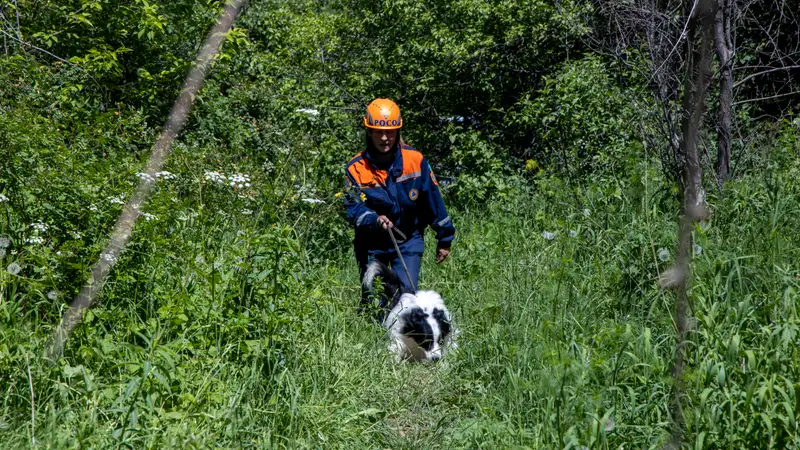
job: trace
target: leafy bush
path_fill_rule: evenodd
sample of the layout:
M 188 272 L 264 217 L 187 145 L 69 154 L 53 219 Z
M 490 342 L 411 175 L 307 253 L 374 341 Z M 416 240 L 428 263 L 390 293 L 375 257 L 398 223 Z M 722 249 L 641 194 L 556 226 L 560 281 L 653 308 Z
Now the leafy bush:
M 604 64 L 599 58 L 589 55 L 582 59 L 564 63 L 554 75 L 544 77 L 544 86 L 535 93 L 529 93 L 519 101 L 509 121 L 510 126 L 527 128 L 535 130 L 534 150 L 552 166 L 563 172 L 571 174 L 577 179 L 598 172 L 603 172 L 614 166 L 623 166 L 631 151 L 634 114 L 625 95 L 613 81 Z

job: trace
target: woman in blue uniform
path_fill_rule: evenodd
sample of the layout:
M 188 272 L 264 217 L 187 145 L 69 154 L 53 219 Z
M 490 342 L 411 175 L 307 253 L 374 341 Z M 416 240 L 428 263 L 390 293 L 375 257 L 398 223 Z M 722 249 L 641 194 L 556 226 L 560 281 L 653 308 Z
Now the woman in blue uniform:
M 375 258 L 391 267 L 405 286 L 413 290 L 417 290 L 423 246 L 424 229 L 429 226 L 435 231 L 437 240 L 436 263 L 442 263 L 449 255 L 455 229 L 444 205 L 436 179 L 428 162 L 420 152 L 403 143 L 399 135 L 403 124 L 399 108 L 393 101 L 386 99 L 377 99 L 368 105 L 363 121 L 366 128 L 366 149 L 351 159 L 346 165 L 345 184 L 345 205 L 349 222 L 355 229 L 354 248 L 362 279 L 366 266 Z M 411 279 L 406 275 L 389 233 L 394 232 L 401 253 L 410 274 Z M 368 302 L 368 292 L 363 292 L 362 302 Z

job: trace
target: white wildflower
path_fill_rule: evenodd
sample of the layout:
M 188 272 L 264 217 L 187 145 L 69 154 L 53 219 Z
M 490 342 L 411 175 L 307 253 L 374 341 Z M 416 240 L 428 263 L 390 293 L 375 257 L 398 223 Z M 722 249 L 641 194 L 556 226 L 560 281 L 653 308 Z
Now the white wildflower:
M 0 248 L 0 259 L 1 259 L 5 258 L 6 254 L 6 249 L 4 248 Z
M 569 230 L 568 235 L 570 236 L 568 237 L 573 237 L 573 238 L 577 236 L 578 234 L 579 233 L 575 230 Z
M 93 212 L 97 212 L 98 210 L 97 206 L 93 205 L 91 205 L 86 208 Z
M 5 236 L 0 236 L 0 248 L 5 248 L 9 247 L 11 241 L 9 240 L 11 239 Z
M 669 250 L 665 248 L 661 248 L 658 253 L 658 257 L 660 261 L 665 262 L 667 262 L 670 258 L 670 254 Z
M 198 255 L 195 259 L 195 262 L 199 264 L 205 263 L 205 259 L 204 258 L 202 255 Z
M 0 203 L 7 202 L 9 201 L 8 197 L 2 194 L 0 194 Z
M 302 198 L 304 199 L 300 199 L 304 202 L 312 204 L 315 204 L 326 203 L 322 200 L 311 198 Z
M 243 209 L 239 212 L 244 215 L 249 215 L 253 214 L 253 211 L 249 209 Z
M 171 172 L 165 171 L 160 171 L 162 172 L 158 172 L 155 174 L 155 178 L 161 178 L 169 180 L 170 179 L 175 179 L 177 175 L 172 174 Z
M 591 213 L 590 209 L 587 208 L 583 210 L 583 215 L 584 217 L 588 217 L 592 214 Z
M 43 223 L 39 222 L 30 225 L 31 229 L 32 228 L 37 232 L 43 233 L 47 231 L 49 228 L 49 226 Z
M 263 165 L 262 167 L 264 171 L 268 173 L 273 171 L 275 169 L 275 165 L 270 161 L 266 161 Z
M 548 231 L 543 231 L 541 234 L 543 238 L 544 238 L 547 240 L 553 240 L 555 237 L 555 233 Z
M 250 187 L 250 175 L 246 174 L 237 173 L 230 176 L 228 178 L 232 187 L 240 189 L 246 187 Z
M 295 112 L 299 112 L 308 114 L 313 116 L 317 116 L 319 115 L 319 111 L 315 109 L 304 108 L 300 108 L 300 109 L 295 110 Z
M 26 239 L 26 243 L 35 244 L 43 244 L 45 239 L 39 236 L 31 236 Z
M 78 232 L 74 231 L 69 234 L 75 239 L 82 239 L 82 235 Z
M 140 216 L 144 217 L 146 220 L 147 221 L 157 220 L 157 218 L 155 215 L 143 212 L 139 212 Z
M 226 176 L 216 171 L 205 171 L 205 178 L 206 180 L 221 184 L 226 184 Z
M 104 253 L 101 255 L 101 259 L 107 262 L 111 263 L 116 262 L 117 258 L 117 257 L 110 253 Z
M 55 300 L 58 298 L 58 294 L 57 291 L 53 290 L 52 290 L 48 292 L 47 297 L 50 300 Z
M 702 253 L 703 252 L 703 248 L 699 245 L 695 243 L 693 243 L 693 251 L 695 256 L 700 256 Z
M 115 197 L 111 197 L 109 200 L 110 203 L 115 204 L 125 205 L 124 199 L 124 195 L 122 195 Z
M 18 264 L 14 262 L 12 262 L 12 263 L 8 265 L 6 269 L 8 273 L 12 274 L 10 275 L 15 275 L 19 274 L 21 270 L 21 266 Z
M 136 176 L 142 180 L 148 183 L 153 183 L 156 179 L 151 175 L 147 173 L 139 172 L 140 173 L 136 173 Z

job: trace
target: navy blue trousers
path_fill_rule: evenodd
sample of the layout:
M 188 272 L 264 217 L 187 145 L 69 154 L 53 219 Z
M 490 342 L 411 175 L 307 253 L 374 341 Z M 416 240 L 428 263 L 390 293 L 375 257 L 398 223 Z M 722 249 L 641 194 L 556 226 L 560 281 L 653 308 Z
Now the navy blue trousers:
M 355 252 L 357 261 L 359 266 L 360 280 L 362 280 L 367 267 L 369 263 L 376 259 L 390 267 L 404 285 L 410 290 L 415 291 L 418 286 L 422 254 L 418 252 L 404 253 L 402 256 L 412 280 L 408 279 L 400 259 L 394 251 L 389 254 L 372 254 L 365 250 L 356 247 Z M 362 289 L 361 304 L 362 308 L 368 306 L 371 302 L 371 293 L 369 289 L 365 289 L 362 284 Z M 384 297 L 378 299 L 378 307 L 382 308 L 387 306 L 388 300 Z

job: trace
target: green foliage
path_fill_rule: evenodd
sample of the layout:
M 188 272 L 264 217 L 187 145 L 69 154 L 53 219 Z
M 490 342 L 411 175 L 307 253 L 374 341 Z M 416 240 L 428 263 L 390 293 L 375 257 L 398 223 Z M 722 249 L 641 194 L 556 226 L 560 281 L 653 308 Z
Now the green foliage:
M 544 86 L 534 95 L 529 93 L 521 99 L 508 125 L 515 127 L 526 127 L 536 129 L 537 149 L 551 165 L 563 172 L 572 174 L 576 179 L 607 170 L 615 165 L 623 164 L 630 151 L 635 115 L 625 95 L 613 82 L 602 61 L 595 56 L 588 56 L 583 59 L 565 63 L 555 74 L 544 78 Z
M 672 295 L 659 289 L 655 279 L 674 262 L 676 191 L 632 134 L 634 89 L 621 89 L 602 60 L 587 54 L 575 60 L 591 9 L 586 2 L 502 1 L 252 2 L 220 55 L 148 203 L 100 298 L 71 338 L 64 358 L 52 366 L 41 357 L 46 341 L 99 254 L 128 195 L 197 47 L 220 8 L 220 2 L 99 1 L 38 2 L 37 11 L 20 8 L 23 36 L 80 66 L 51 62 L 16 45 L 0 58 L 0 345 L 0 375 L 4 388 L 0 411 L 0 442 L 11 449 L 43 444 L 50 447 L 524 448 L 656 448 L 668 438 L 673 346 Z M 687 372 L 687 448 L 797 446 L 798 302 L 798 135 L 795 121 L 773 128 L 741 161 L 741 178 L 722 194 L 709 193 L 714 216 L 694 230 L 693 329 Z M 431 158 L 458 231 L 452 258 L 442 266 L 432 264 L 433 239 L 428 239 L 421 285 L 443 293 L 461 331 L 458 351 L 436 366 L 393 364 L 381 329 L 356 313 L 360 290 L 339 196 L 344 163 L 363 146 L 362 104 L 382 94 L 398 99 L 408 123 L 403 136 Z

